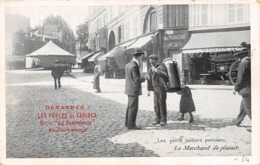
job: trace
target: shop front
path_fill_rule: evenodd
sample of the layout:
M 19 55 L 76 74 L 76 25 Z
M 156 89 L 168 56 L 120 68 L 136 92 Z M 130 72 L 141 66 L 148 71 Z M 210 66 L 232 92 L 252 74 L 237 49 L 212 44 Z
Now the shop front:
M 184 67 L 185 73 L 183 77 L 187 78 L 190 84 L 212 84 L 216 85 L 221 84 L 233 84 L 230 74 L 233 65 L 238 59 L 236 55 L 240 52 L 250 49 L 246 45 L 250 44 L 250 30 L 242 30 L 238 31 L 230 31 L 199 33 L 193 33 L 188 43 L 183 47 Z
M 183 58 L 182 53 L 182 49 L 186 44 L 188 41 L 190 37 L 190 34 L 189 34 L 187 29 L 173 29 L 171 30 L 165 30 L 163 40 L 163 50 L 165 55 L 166 53 L 166 58 L 170 58 L 177 62 L 180 74 L 180 77 L 184 77 Z

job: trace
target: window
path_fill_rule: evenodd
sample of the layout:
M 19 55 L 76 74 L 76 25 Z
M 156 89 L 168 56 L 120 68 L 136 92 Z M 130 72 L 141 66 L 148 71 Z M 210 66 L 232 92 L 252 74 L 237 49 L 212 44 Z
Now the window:
M 96 20 L 95 25 L 95 31 L 96 33 L 99 28 L 99 20 L 100 19 Z
M 121 27 L 120 25 L 118 28 L 118 43 L 121 43 L 122 41 L 122 34 L 121 36 L 122 32 Z
M 104 13 L 103 18 L 103 26 L 107 25 L 106 24 L 106 15 Z
M 137 36 L 137 31 L 138 21 L 136 17 L 133 22 L 133 34 L 134 36 L 133 37 Z
M 103 26 L 102 22 L 103 24 L 102 17 L 100 17 L 99 20 L 99 25 L 98 29 L 101 29 L 99 28 L 103 27 Z
M 156 30 L 156 12 L 154 11 L 150 13 L 150 31 L 152 31 Z
M 228 7 L 228 22 L 232 23 L 237 22 L 241 22 L 245 21 L 245 8 L 244 10 L 245 5 L 243 4 L 229 4 Z
M 194 15 L 193 20 L 193 25 L 196 26 L 200 26 L 209 25 L 209 5 L 207 4 L 203 4 L 199 5 L 194 5 L 193 8 L 193 13 L 194 11 L 193 17 Z
M 129 39 L 129 22 L 125 23 L 124 37 L 126 41 L 127 40 Z
M 179 27 L 188 26 L 188 5 L 169 5 L 168 8 L 168 18 L 167 16 L 168 20 L 168 27 Z
M 99 36 L 97 36 L 96 39 L 96 50 L 100 47 L 99 44 Z

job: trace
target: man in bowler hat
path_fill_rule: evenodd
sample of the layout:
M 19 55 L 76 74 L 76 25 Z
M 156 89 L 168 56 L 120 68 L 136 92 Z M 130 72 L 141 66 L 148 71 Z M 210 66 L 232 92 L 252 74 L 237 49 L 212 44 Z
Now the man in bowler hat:
M 58 82 L 58 88 L 61 88 L 61 81 L 60 81 L 63 74 L 63 70 L 61 66 L 59 65 L 59 61 L 57 60 L 56 59 L 55 64 L 52 69 L 51 74 L 54 79 L 54 86 L 56 90 L 57 88 L 57 80 Z
M 167 121 L 167 108 L 166 106 L 167 92 L 162 81 L 167 82 L 168 78 L 167 67 L 166 69 L 165 65 L 159 65 L 158 60 L 158 56 L 154 54 L 153 54 L 149 56 L 149 60 L 151 64 L 151 66 L 148 72 L 147 78 L 148 86 L 147 85 L 149 93 L 152 91 L 154 92 L 154 106 L 155 116 L 156 114 L 155 122 L 152 124 L 155 125 L 159 124 L 162 126 L 166 125 Z
M 141 83 L 145 81 L 145 78 L 141 76 L 140 69 L 141 60 L 144 53 L 141 49 L 142 48 L 135 48 L 134 52 L 132 53 L 133 57 L 132 61 L 127 64 L 125 68 L 125 76 L 126 80 L 125 85 L 125 93 L 128 97 L 128 101 L 126 113 L 125 126 L 130 130 L 134 130 L 141 129 L 141 128 L 136 126 L 136 120 L 138 109 L 139 95 L 142 95 L 142 88 Z
M 246 115 L 251 119 L 251 69 L 250 60 L 251 62 L 249 55 L 243 58 L 242 57 L 242 53 L 238 55 L 239 60 L 240 59 L 242 59 L 238 67 L 238 71 L 236 83 L 235 83 L 233 92 L 235 95 L 237 91 L 242 97 L 242 99 L 240 107 L 240 111 L 235 121 L 235 125 L 238 126 L 240 125 Z

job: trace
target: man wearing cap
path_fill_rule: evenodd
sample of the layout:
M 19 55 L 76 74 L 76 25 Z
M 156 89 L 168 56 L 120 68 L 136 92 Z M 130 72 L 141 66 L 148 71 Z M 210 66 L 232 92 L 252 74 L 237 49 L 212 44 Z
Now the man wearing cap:
M 242 97 L 242 99 L 240 107 L 240 111 L 238 115 L 236 120 L 234 121 L 236 126 L 239 126 L 243 120 L 246 115 L 251 119 L 251 76 L 250 53 L 247 54 L 249 55 L 243 58 L 243 54 L 242 53 L 238 55 L 238 57 L 241 61 L 238 67 L 238 71 L 237 78 L 236 82 L 234 86 L 233 94 L 236 94 L 237 91 Z
M 135 48 L 134 52 L 132 53 L 133 57 L 133 60 L 126 65 L 125 70 L 125 76 L 126 80 L 125 85 L 125 94 L 128 95 L 128 101 L 126 113 L 125 125 L 129 130 L 133 130 L 140 129 L 142 128 L 136 126 L 136 121 L 137 113 L 138 109 L 139 95 L 142 95 L 142 88 L 141 83 L 145 81 L 145 78 L 141 76 L 140 69 L 139 64 L 140 66 L 142 55 L 145 53 L 140 49 L 142 48 Z
M 168 75 L 166 67 L 163 65 L 159 65 L 158 62 L 158 56 L 154 54 L 153 54 L 149 56 L 149 60 L 151 64 L 151 66 L 148 72 L 147 78 L 148 86 L 147 85 L 149 93 L 148 94 L 152 91 L 154 92 L 154 107 L 155 115 L 156 115 L 155 122 L 152 124 L 155 125 L 159 124 L 162 126 L 166 125 L 167 121 L 167 109 L 166 104 L 167 92 L 163 84 L 163 81 L 166 82 L 168 81 Z
M 52 69 L 51 74 L 54 79 L 54 86 L 56 90 L 57 88 L 57 79 L 58 81 L 58 87 L 61 88 L 61 82 L 60 80 L 63 74 L 63 70 L 61 66 L 59 66 L 59 61 L 57 60 L 56 59 L 55 64 Z

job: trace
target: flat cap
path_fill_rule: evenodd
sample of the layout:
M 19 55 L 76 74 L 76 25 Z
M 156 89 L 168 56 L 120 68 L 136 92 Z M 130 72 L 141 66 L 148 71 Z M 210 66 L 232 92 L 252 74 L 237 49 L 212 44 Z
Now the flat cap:
M 57 60 L 55 60 L 55 63 L 59 63 L 59 61 Z
M 153 54 L 149 56 L 149 58 L 158 59 L 158 55 L 154 54 Z

